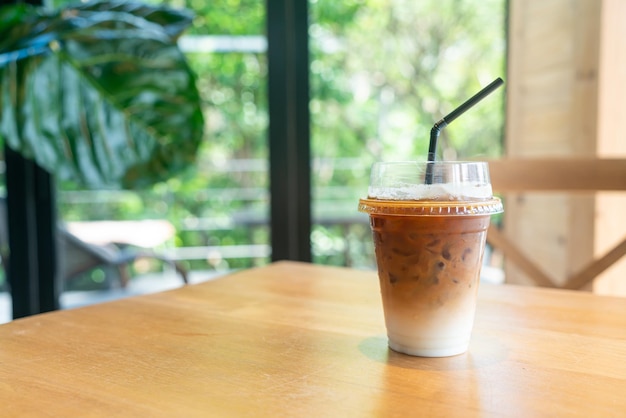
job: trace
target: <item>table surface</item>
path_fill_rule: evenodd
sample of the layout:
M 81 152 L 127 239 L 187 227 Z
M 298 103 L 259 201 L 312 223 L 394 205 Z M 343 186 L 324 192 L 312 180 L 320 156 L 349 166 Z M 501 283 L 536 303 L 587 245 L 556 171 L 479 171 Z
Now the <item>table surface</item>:
M 290 262 L 279 262 L 266 267 L 242 271 L 219 279 L 166 292 L 20 319 L 0 326 L 0 409 L 2 416 L 135 416 L 139 417 L 248 416 L 497 416 L 604 417 L 626 415 L 626 299 L 598 296 L 582 292 L 503 285 L 481 285 L 475 327 L 469 352 L 455 357 L 427 359 L 402 355 L 387 349 L 376 273 Z

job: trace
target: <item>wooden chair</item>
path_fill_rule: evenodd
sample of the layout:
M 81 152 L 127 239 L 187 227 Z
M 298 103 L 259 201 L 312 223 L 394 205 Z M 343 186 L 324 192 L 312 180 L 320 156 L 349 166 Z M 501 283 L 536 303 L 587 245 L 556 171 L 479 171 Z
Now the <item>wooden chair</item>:
M 61 226 L 57 227 L 57 243 L 63 256 L 62 271 L 62 281 L 69 281 L 98 267 L 109 269 L 116 273 L 121 287 L 125 288 L 130 280 L 129 267 L 136 260 L 145 258 L 158 260 L 169 265 L 178 273 L 185 284 L 189 284 L 188 273 L 185 268 L 175 261 L 164 255 L 150 249 L 141 248 L 121 243 L 94 244 L 82 240 Z
M 57 227 L 57 244 L 61 259 L 60 279 L 64 282 L 70 281 L 80 275 L 99 267 L 104 269 L 117 279 L 122 288 L 126 287 L 130 278 L 128 268 L 134 261 L 145 258 L 158 260 L 171 266 L 180 276 L 184 284 L 189 283 L 187 270 L 180 264 L 165 255 L 151 249 L 143 248 L 125 243 L 110 242 L 98 244 L 91 243 L 83 240 L 71 232 L 64 225 L 60 224 Z M 10 259 L 10 254 L 8 244 L 8 231 L 6 219 L 6 201 L 4 197 L 0 197 L 0 265 L 6 270 L 6 266 Z M 109 285 L 113 284 L 107 279 Z
M 554 191 L 567 193 L 609 191 L 626 191 L 626 159 L 558 159 L 502 159 L 489 161 L 490 171 L 494 192 L 501 194 L 527 192 L 545 192 Z M 542 286 L 557 287 L 553 280 L 510 239 L 506 236 L 493 224 L 489 230 L 487 240 L 492 247 L 501 251 L 507 260 L 512 262 L 538 284 Z M 568 289 L 581 289 L 626 254 L 626 237 L 601 257 L 592 261 L 576 273 L 570 276 L 562 287 Z

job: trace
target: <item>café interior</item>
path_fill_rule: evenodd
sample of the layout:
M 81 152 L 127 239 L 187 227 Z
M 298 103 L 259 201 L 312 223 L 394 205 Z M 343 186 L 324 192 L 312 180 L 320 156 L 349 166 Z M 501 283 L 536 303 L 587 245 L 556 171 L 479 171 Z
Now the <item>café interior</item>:
M 233 313 L 233 318 L 255 317 L 281 324 L 294 302 L 283 305 L 268 294 L 271 284 L 257 295 L 259 303 L 237 301 L 235 292 L 246 298 L 244 277 L 249 270 L 284 276 L 285 303 L 296 296 L 287 279 L 288 274 L 319 278 L 326 287 L 325 275 L 375 274 L 373 255 L 369 267 L 345 262 L 316 268 L 311 236 L 315 225 L 339 226 L 350 232 L 353 225 L 369 232 L 367 215 L 357 212 L 357 201 L 341 202 L 342 213 L 319 214 L 313 204 L 311 147 L 310 69 L 305 1 L 267 2 L 267 211 L 262 216 L 247 216 L 230 219 L 249 231 L 267 231 L 267 244 L 219 248 L 217 245 L 176 251 L 176 227 L 164 219 L 67 222 L 61 230 L 53 174 L 5 144 L 5 196 L 0 231 L 5 278 L 1 307 L 5 325 L 17 327 L 29 319 L 53 328 L 75 320 L 74 329 L 84 337 L 82 327 L 98 315 L 90 308 L 101 305 L 102 312 L 124 322 L 114 311 L 128 307 L 129 328 L 144 305 L 163 303 L 156 311 L 164 324 L 189 321 L 189 329 L 180 332 L 197 333 L 191 307 L 213 306 L 207 309 L 220 319 L 215 335 L 227 335 L 229 324 L 239 324 L 216 310 Z M 489 227 L 484 268 L 486 306 L 497 315 L 499 291 L 517 301 L 509 309 L 537 306 L 548 316 L 551 301 L 532 298 L 545 288 L 561 309 L 555 316 L 560 322 L 581 317 L 564 311 L 565 301 L 556 296 L 571 295 L 571 306 L 608 306 L 626 321 L 626 107 L 622 104 L 626 84 L 626 1 L 507 0 L 505 15 L 504 109 L 502 156 L 487 157 L 494 194 L 502 198 L 505 213 Z M 281 330 L 278 335 L 292 340 L 294 353 L 280 353 L 290 367 L 300 367 L 295 358 L 305 347 L 304 339 L 334 361 L 318 354 L 299 377 L 289 374 L 282 381 L 268 358 L 280 347 L 259 348 L 263 376 L 250 379 L 252 385 L 270 400 L 283 389 L 295 397 L 285 402 L 290 410 L 258 401 L 253 390 L 239 406 L 229 402 L 230 385 L 244 384 L 250 381 L 214 381 L 215 398 L 188 398 L 174 389 L 154 406 L 140 405 L 143 394 L 130 390 L 134 412 L 156 413 L 155 416 L 176 412 L 169 408 L 177 395 L 188 400 L 189 413 L 205 410 L 232 416 L 249 414 L 262 404 L 271 413 L 347 412 L 333 402 L 333 393 L 355 409 L 357 416 L 384 416 L 388 412 L 407 412 L 409 395 L 396 385 L 410 380 L 410 371 L 431 378 L 437 407 L 444 404 L 438 386 L 456 372 L 476 383 L 475 390 L 452 388 L 467 404 L 436 409 L 435 404 L 419 404 L 436 413 L 472 411 L 476 416 L 500 416 L 511 412 L 485 393 L 485 388 L 511 398 L 524 416 L 541 416 L 546 411 L 575 415 L 574 406 L 562 406 L 576 398 L 576 385 L 561 393 L 552 404 L 538 396 L 535 404 L 529 392 L 515 393 L 526 381 L 525 369 L 500 373 L 511 377 L 511 386 L 485 387 L 488 376 L 468 370 L 491 370 L 490 367 L 509 367 L 520 352 L 489 345 L 494 338 L 479 311 L 479 336 L 473 361 L 411 365 L 394 353 L 377 358 L 378 340 L 362 340 L 351 361 L 341 340 L 315 340 L 315 337 Z M 600 370 L 594 378 L 607 390 L 601 394 L 580 382 L 580 388 L 590 389 L 595 404 L 573 403 L 591 414 L 598 411 L 619 414 L 625 402 L 616 396 L 624 386 L 623 366 L 612 368 L 598 360 L 589 367 Z M 59 265 L 77 267 L 81 273 L 105 267 L 114 271 L 103 290 L 64 293 Z M 230 250 L 247 251 L 259 262 L 246 269 L 193 270 L 180 255 L 209 259 L 208 251 L 221 261 Z M 389 396 L 381 400 L 346 375 L 330 375 L 329 367 L 355 363 Z M 612 356 L 613 365 L 626 358 L 626 335 L 599 325 L 589 332 L 607 332 L 615 337 L 606 350 L 591 357 Z M 556 386 L 574 379 L 569 373 L 583 373 L 571 362 L 558 375 L 549 368 L 547 356 L 530 367 Z M 306 289 L 320 299 L 315 303 L 302 300 L 302 315 L 321 315 L 327 290 L 306 282 Z M 304 382 L 332 381 L 337 391 L 329 387 L 315 386 L 326 405 L 316 404 L 303 388 Z M 135 267 L 145 258 L 160 263 L 157 272 L 137 275 Z M 50 403 L 60 413 L 73 411 L 71 402 Z M 183 388 L 202 379 L 190 370 Z M 387 369 L 366 369 L 368 360 L 386 364 Z M 232 276 L 237 287 L 228 294 L 223 284 Z M 75 402 L 84 406 L 94 401 L 89 392 Z M 575 344 L 571 333 L 552 344 Z M 171 349 L 176 342 L 155 343 L 158 351 Z M 112 390 L 99 405 L 115 404 Z M 316 323 L 314 317 L 300 318 L 305 327 Z M 117 383 L 117 372 L 100 371 Z M 262 327 L 251 332 L 264 342 Z M 278 392 L 262 389 L 264 379 Z M 94 409 L 101 416 L 114 409 Z M 205 288 L 206 297 L 219 299 L 200 302 Z M 104 328 L 113 326 L 108 319 L 101 322 Z M 584 340 L 585 348 L 599 341 Z M 27 402 L 15 411 L 28 411 Z M 355 334 L 370 330 L 365 324 Z M 276 303 L 268 312 L 262 306 Z

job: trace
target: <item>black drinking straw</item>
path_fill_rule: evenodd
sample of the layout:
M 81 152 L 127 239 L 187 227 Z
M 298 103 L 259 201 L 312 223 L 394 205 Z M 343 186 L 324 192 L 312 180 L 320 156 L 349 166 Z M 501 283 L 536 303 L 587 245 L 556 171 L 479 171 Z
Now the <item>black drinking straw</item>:
M 438 139 L 441 131 L 444 128 L 462 114 L 490 94 L 505 82 L 499 77 L 476 94 L 440 120 L 435 123 L 431 130 L 428 154 L 428 162 L 434 162 L 435 160 Z M 433 165 L 428 163 L 427 167 L 425 181 L 426 184 L 432 184 L 433 178 Z

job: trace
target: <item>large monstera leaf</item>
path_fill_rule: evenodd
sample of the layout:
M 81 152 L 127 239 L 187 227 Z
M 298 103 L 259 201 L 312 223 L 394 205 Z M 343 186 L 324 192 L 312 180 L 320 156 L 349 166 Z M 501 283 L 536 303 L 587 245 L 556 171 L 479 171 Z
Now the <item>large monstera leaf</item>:
M 194 162 L 204 125 L 195 78 L 176 42 L 181 32 L 190 24 L 192 17 L 187 12 L 135 3 L 106 1 L 83 4 L 53 12 L 25 5 L 0 8 L 0 134 L 10 147 L 62 179 L 76 180 L 90 187 L 116 187 L 138 188 L 162 181 L 176 174 Z

